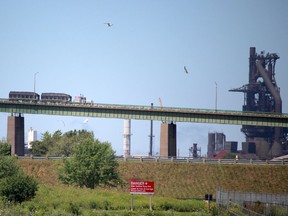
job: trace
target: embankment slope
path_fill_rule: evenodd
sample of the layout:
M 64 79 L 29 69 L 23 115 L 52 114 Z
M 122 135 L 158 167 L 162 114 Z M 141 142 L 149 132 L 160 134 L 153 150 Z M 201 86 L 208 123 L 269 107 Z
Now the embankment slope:
M 197 163 L 149 162 L 119 162 L 118 170 L 125 183 L 124 187 L 118 187 L 117 190 L 129 193 L 129 185 L 130 179 L 146 180 L 155 182 L 155 195 L 159 196 L 181 198 L 201 198 L 207 193 L 215 195 L 217 188 L 222 188 L 226 190 L 265 193 L 288 194 L 288 165 L 257 165 L 249 164 L 245 165 L 237 164 L 209 164 Z M 24 160 L 18 160 L 20 165 L 27 174 L 33 176 L 40 182 L 44 184 L 56 185 L 60 184 L 57 178 L 57 167 L 61 165 L 61 161 L 45 160 L 38 160 L 26 159 Z

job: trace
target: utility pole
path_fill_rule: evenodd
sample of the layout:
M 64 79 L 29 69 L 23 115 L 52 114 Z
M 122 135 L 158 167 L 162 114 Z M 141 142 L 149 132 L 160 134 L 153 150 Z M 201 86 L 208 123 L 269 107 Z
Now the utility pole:
M 34 72 L 34 99 L 36 99 L 36 96 L 35 98 L 36 94 L 36 75 L 40 72 L 36 72 L 35 74 Z
M 149 135 L 150 139 L 150 145 L 149 152 L 149 156 L 152 156 L 153 140 L 153 120 L 151 120 L 150 127 L 150 137 Z M 151 110 L 153 107 L 153 103 L 151 103 Z
M 217 90 L 218 91 L 217 87 L 217 83 L 215 80 L 215 111 L 217 111 L 217 102 L 218 98 L 217 100 L 218 94 Z

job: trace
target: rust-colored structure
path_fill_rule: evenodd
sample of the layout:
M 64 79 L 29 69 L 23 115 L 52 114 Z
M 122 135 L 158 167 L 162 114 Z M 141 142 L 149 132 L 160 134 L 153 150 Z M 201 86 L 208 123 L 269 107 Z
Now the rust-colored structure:
M 8 116 L 7 135 L 7 140 L 11 145 L 11 155 L 25 156 L 24 155 L 24 117 L 19 114 L 19 116 Z
M 216 132 L 214 133 L 208 133 L 208 149 L 207 154 L 208 158 L 212 158 L 223 150 L 224 150 L 225 143 L 226 141 L 226 137 L 224 133 L 220 132 Z
M 229 90 L 235 92 L 244 92 L 244 104 L 242 108 L 243 111 L 251 112 L 258 112 L 275 113 L 282 114 L 282 100 L 280 94 L 280 89 L 277 85 L 275 77 L 275 70 L 276 62 L 280 57 L 275 53 L 266 53 L 262 51 L 257 55 L 255 47 L 250 47 L 249 64 L 249 83 L 239 88 Z M 251 153 L 255 151 L 256 155 L 261 159 L 270 159 L 277 156 L 280 156 L 287 153 L 287 128 L 271 127 L 261 127 L 257 126 L 243 125 L 241 131 L 246 135 L 246 142 L 242 144 L 243 153 Z
M 171 123 L 171 124 L 166 123 L 162 123 L 161 125 L 160 138 L 160 156 L 163 157 L 176 157 L 176 124 Z

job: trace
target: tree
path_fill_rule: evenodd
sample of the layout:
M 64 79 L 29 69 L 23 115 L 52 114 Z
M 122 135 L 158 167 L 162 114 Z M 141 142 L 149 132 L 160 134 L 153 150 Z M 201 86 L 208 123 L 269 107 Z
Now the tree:
M 64 159 L 64 164 L 63 168 L 59 170 L 59 178 L 63 183 L 68 184 L 75 184 L 81 187 L 94 188 L 97 186 L 115 186 L 120 180 L 117 170 L 118 164 L 116 160 L 115 152 L 112 149 L 110 143 L 106 142 L 102 143 L 98 140 L 87 139 L 83 141 L 77 146 L 73 155 L 70 159 Z
M 51 134 L 47 131 L 43 134 L 42 135 L 42 141 L 35 141 L 31 143 L 32 147 L 31 154 L 37 156 L 42 156 L 47 155 L 60 156 L 56 154 L 53 154 L 53 149 L 58 147 L 55 147 L 61 138 L 62 134 L 63 133 L 59 130 L 58 130 L 53 133 L 55 134 Z M 52 151 L 52 155 L 51 153 Z
M 57 156 L 61 156 L 68 157 L 72 154 L 76 145 L 76 143 L 71 139 L 65 136 L 63 136 L 55 146 L 53 153 L 53 155 Z M 52 154 L 52 151 L 50 151 L 51 152 Z
M 84 139 L 90 139 L 94 140 L 94 136 L 93 132 L 89 132 L 85 130 L 79 130 L 69 131 L 63 134 L 60 130 L 58 130 L 52 134 L 48 133 L 50 132 L 46 132 L 41 136 L 43 137 L 41 141 L 36 141 L 31 143 L 32 145 L 32 149 L 31 153 L 36 156 L 50 155 L 51 156 L 63 156 L 68 157 L 72 155 L 76 146 L 80 144 Z
M 6 142 L 0 141 L 0 156 L 6 156 L 11 155 L 11 146 L 10 144 Z
M 80 145 L 80 144 L 83 140 L 88 139 L 94 140 L 94 136 L 93 132 L 89 132 L 85 130 L 81 130 L 77 131 L 75 130 L 73 131 L 69 131 L 63 134 L 55 143 L 52 148 L 49 149 L 49 154 L 52 155 L 59 156 L 63 156 L 68 157 L 72 155 L 74 151 L 76 146 Z
M 19 167 L 15 160 L 15 158 L 8 156 L 1 156 L 0 159 L 0 180 L 7 177 L 11 176 L 19 172 Z
M 43 135 L 42 143 L 42 147 L 47 149 L 46 153 L 44 154 L 55 156 L 61 156 L 55 153 L 56 151 L 57 153 L 57 146 L 61 138 L 62 134 L 61 130 L 58 130 L 53 133 L 55 134 L 50 134 L 49 132 L 45 132 Z
M 31 177 L 27 175 L 21 170 L 20 169 L 15 159 L 16 158 L 6 156 L 2 157 L 0 157 L 0 196 L 4 197 L 7 200 L 11 202 L 20 202 L 20 203 L 26 200 L 28 200 L 34 197 L 36 193 L 37 189 L 37 182 Z
M 11 202 L 17 202 L 21 203 L 24 201 L 32 199 L 36 194 L 37 188 L 37 182 L 31 177 L 20 171 L 13 175 L 3 179 L 1 182 L 0 191 L 0 195 L 4 197 L 7 200 Z
M 48 147 L 46 143 L 41 141 L 33 141 L 32 143 L 31 141 L 32 149 L 31 151 L 32 155 L 38 156 L 41 156 L 46 155 L 48 151 Z

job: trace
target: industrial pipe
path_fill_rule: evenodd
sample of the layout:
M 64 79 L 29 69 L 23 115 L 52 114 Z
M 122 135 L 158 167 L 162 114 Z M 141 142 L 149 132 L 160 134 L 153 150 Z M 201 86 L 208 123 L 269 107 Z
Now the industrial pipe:
M 276 91 L 275 87 L 269 78 L 269 76 L 267 70 L 262 66 L 261 61 L 258 60 L 256 63 L 256 66 L 265 83 L 265 84 L 271 93 L 274 98 L 275 102 L 275 112 L 278 113 L 282 113 L 282 101 L 280 95 L 281 94 L 277 91 Z M 282 152 L 282 148 L 280 143 L 281 137 L 281 128 L 277 127 L 275 127 L 274 132 L 274 141 L 270 149 L 270 151 L 268 154 L 272 156 L 280 156 Z
M 257 61 L 256 64 L 257 68 L 265 83 L 265 84 L 271 93 L 274 98 L 275 102 L 275 112 L 278 113 L 282 113 L 282 101 L 280 95 L 278 91 L 276 91 L 275 87 L 269 78 L 267 70 L 262 66 L 261 61 Z

